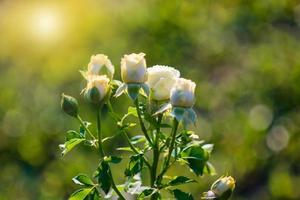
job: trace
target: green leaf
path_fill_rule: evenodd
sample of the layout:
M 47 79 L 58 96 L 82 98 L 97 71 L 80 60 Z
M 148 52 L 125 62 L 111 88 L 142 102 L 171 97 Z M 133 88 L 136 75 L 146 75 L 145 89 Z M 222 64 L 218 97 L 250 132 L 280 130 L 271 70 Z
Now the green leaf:
M 111 182 L 109 170 L 109 166 L 107 162 L 106 161 L 102 161 L 99 166 L 95 175 L 98 179 L 98 184 L 99 182 L 100 187 L 104 192 L 105 194 L 109 193 L 112 184 Z
M 90 188 L 83 188 L 76 191 L 70 196 L 69 200 L 84 200 L 91 192 L 94 188 L 92 187 Z
M 133 136 L 131 139 L 131 144 L 135 144 L 143 142 L 147 141 L 146 140 L 144 135 L 135 135 L 137 136 Z
M 139 93 L 139 91 L 141 88 L 141 84 L 135 83 L 128 83 L 127 86 L 127 91 L 129 96 L 133 101 L 136 100 L 137 97 Z
M 140 172 L 141 172 L 141 171 L 143 167 L 143 154 L 136 154 L 138 155 L 134 155 L 130 157 L 130 161 L 126 169 L 125 170 L 125 175 L 131 177 L 135 175 Z
M 80 125 L 79 131 L 80 135 L 84 138 L 86 133 L 86 131 L 84 127 Z M 87 128 L 92 124 L 89 122 L 85 121 L 83 122 L 86 128 Z
M 173 190 L 173 193 L 176 200 L 193 200 L 193 198 L 191 194 L 190 193 L 186 193 L 178 189 L 174 189 L 176 190 Z
M 101 200 L 100 195 L 99 193 L 96 189 L 92 191 L 85 199 L 86 200 L 100 200 L 100 198 Z
M 85 141 L 85 139 L 75 138 L 73 139 L 71 139 L 63 144 L 59 145 L 59 146 L 62 151 L 62 156 L 64 156 L 70 151 L 77 145 L 84 141 Z
M 87 175 L 83 174 L 79 174 L 72 179 L 75 184 L 89 186 L 93 186 L 94 184 L 93 182 Z
M 122 159 L 121 157 L 115 156 L 108 156 L 104 157 L 104 159 L 106 162 L 110 162 L 116 164 L 120 163 Z
M 172 126 L 168 124 L 162 123 L 161 125 L 160 123 L 160 128 L 172 128 Z
M 128 110 L 127 114 L 130 115 L 134 115 L 132 116 L 138 117 L 137 111 L 135 107 L 131 107 L 131 105 L 128 109 Z
M 169 182 L 168 185 L 173 186 L 184 184 L 193 182 L 197 182 L 196 181 L 183 176 L 178 176 L 176 177 Z
M 200 145 L 199 145 L 192 146 L 182 152 L 181 155 L 182 158 L 187 160 L 189 166 L 197 176 L 202 175 L 203 175 L 205 165 L 209 158 L 209 153 L 203 149 Z
M 149 188 L 145 189 L 139 194 L 138 199 L 143 199 L 148 196 L 150 196 L 156 192 L 157 190 L 153 188 Z
M 121 147 L 117 148 L 117 150 L 122 151 L 128 151 L 133 152 L 133 150 L 129 147 Z
M 124 84 L 120 85 L 116 91 L 115 95 L 114 96 L 114 97 L 118 97 L 123 94 L 126 90 L 127 88 L 127 84 L 123 83 Z
M 69 130 L 66 135 L 66 136 L 65 140 L 68 141 L 75 138 L 83 138 L 83 136 L 79 133 L 73 130 Z

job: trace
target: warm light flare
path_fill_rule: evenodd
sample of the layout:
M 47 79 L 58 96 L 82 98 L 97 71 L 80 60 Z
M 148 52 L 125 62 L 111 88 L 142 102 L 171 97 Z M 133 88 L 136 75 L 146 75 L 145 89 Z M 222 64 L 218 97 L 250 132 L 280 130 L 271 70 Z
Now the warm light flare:
M 34 13 L 29 23 L 30 23 L 31 30 L 33 35 L 34 35 L 35 39 L 50 40 L 56 39 L 58 37 L 62 34 L 62 21 L 61 17 L 57 11 L 56 10 L 46 9 L 39 9 L 38 11 Z

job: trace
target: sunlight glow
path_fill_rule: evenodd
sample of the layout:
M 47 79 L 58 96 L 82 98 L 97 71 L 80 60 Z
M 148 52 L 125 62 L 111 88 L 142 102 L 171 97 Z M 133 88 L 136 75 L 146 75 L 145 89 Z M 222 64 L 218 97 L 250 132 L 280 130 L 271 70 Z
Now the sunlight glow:
M 61 26 L 61 18 L 55 10 L 45 9 L 39 9 L 35 14 L 34 12 L 33 18 L 29 21 L 31 21 L 31 30 L 35 38 L 35 39 L 50 40 L 56 39 L 59 35 L 60 37 L 62 27 Z

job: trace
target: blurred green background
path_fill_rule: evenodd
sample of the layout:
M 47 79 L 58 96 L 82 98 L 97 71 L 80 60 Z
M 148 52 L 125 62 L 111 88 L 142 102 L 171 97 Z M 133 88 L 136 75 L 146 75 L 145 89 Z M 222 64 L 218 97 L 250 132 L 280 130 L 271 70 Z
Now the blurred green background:
M 197 179 L 199 183 L 183 187 L 184 191 L 192 190 L 195 199 L 200 199 L 200 195 L 220 175 L 228 173 L 237 179 L 237 187 L 232 199 L 237 200 L 300 199 L 300 57 L 300 2 L 291 0 L 181 0 L 171 0 L 167 1 L 151 0 L 99 1 L 93 0 L 71 1 L 35 1 L 1 0 L 0 5 L 0 194 L 0 200 L 55 199 L 65 199 L 77 188 L 70 179 L 79 172 L 86 172 L 90 176 L 97 165 L 97 154 L 87 147 L 78 148 L 62 159 L 58 145 L 63 142 L 65 133 L 69 129 L 77 129 L 77 123 L 61 111 L 59 106 L 60 94 L 64 92 L 78 98 L 82 104 L 81 111 L 85 119 L 94 122 L 92 109 L 87 107 L 79 93 L 84 86 L 85 82 L 78 71 L 86 67 L 92 54 L 101 53 L 107 54 L 115 66 L 119 79 L 120 59 L 126 53 L 145 52 L 148 66 L 159 64 L 169 65 L 180 69 L 183 77 L 193 79 L 197 84 L 196 94 L 197 100 L 195 108 L 199 117 L 195 131 L 199 136 L 207 141 L 215 144 L 212 162 L 217 169 L 218 175 L 214 177 L 205 176 Z M 123 114 L 131 103 L 123 96 L 119 101 L 114 101 L 113 106 Z M 104 135 L 113 135 L 116 128 L 109 116 L 105 115 Z M 105 144 L 106 149 L 113 151 L 118 146 L 125 146 L 123 138 L 118 137 Z M 123 181 L 123 166 L 113 170 L 118 184 Z M 192 173 L 177 165 L 169 173 L 178 175 L 178 171 L 192 177 Z

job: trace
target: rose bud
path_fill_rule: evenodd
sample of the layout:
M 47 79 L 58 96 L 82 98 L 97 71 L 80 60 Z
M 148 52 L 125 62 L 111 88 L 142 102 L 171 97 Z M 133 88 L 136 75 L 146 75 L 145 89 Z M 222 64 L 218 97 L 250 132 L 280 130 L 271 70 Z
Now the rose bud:
M 85 78 L 89 80 L 89 76 L 98 75 L 106 75 L 111 79 L 113 78 L 114 72 L 114 67 L 111 62 L 106 55 L 102 54 L 98 54 L 96 55 L 92 55 L 90 61 L 88 65 L 88 69 L 86 72 L 82 72 Z
M 182 78 L 178 78 L 170 92 L 170 103 L 171 103 L 173 107 L 185 107 L 190 108 L 194 105 L 195 99 L 194 92 L 196 85 L 195 83 L 190 80 L 189 80 Z
M 144 57 L 145 55 L 146 54 L 142 53 L 137 54 L 133 53 L 129 55 L 124 55 L 124 56 L 121 61 L 121 76 L 124 83 L 144 83 L 146 80 L 147 82 L 147 73 L 146 62 Z
M 218 198 L 221 198 L 228 199 L 231 195 L 235 187 L 235 180 L 231 176 L 227 176 L 219 179 L 212 185 L 211 190 Z
M 63 94 L 62 93 L 61 103 L 61 107 L 64 112 L 69 115 L 75 117 L 77 117 L 78 113 L 78 103 L 76 99 L 74 97 Z
M 180 77 L 180 72 L 172 67 L 164 66 L 160 65 L 156 65 L 152 67 L 147 69 L 148 75 L 148 79 L 146 83 L 147 83 L 151 90 L 151 99 L 159 101 L 164 100 L 168 100 L 170 97 L 170 92 L 173 86 L 176 81 L 176 79 Z
M 106 77 L 108 76 L 102 75 L 103 76 L 95 75 L 89 78 L 86 88 L 84 90 L 84 95 L 87 100 L 92 103 L 98 103 L 102 101 L 107 94 L 109 90 L 109 81 L 111 80 Z

